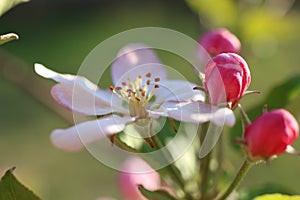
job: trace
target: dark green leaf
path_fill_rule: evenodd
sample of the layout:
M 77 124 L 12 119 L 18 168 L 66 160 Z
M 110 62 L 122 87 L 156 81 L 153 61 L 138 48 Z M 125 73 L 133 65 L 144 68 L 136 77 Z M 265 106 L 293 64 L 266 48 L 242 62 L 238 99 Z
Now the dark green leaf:
M 25 2 L 27 2 L 30 0 L 1 0 L 0 3 L 0 16 L 4 14 L 7 11 L 18 4 Z
M 272 89 L 268 96 L 267 97 L 265 103 L 267 103 L 270 108 L 273 108 L 284 107 L 291 101 L 293 101 L 296 97 L 300 95 L 300 75 L 295 75 L 297 76 L 292 77 L 282 84 Z
M 40 200 L 40 198 L 38 197 L 31 191 L 26 187 L 19 182 L 12 173 L 15 168 L 12 168 L 8 170 L 2 178 L 0 182 L 0 200 Z
M 177 200 L 167 192 L 163 190 L 151 191 L 150 191 L 146 189 L 142 186 L 140 186 L 142 185 L 138 186 L 139 191 L 148 199 L 151 200 Z

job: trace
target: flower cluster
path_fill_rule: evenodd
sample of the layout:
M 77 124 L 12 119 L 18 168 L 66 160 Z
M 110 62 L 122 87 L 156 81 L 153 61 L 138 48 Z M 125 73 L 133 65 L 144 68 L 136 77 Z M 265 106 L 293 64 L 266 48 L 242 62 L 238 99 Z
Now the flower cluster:
M 241 44 L 235 35 L 224 29 L 217 29 L 203 35 L 199 42 L 211 57 L 209 62 L 200 62 L 205 64 L 204 77 L 202 85 L 197 84 L 184 80 L 171 80 L 167 78 L 167 73 L 159 58 L 151 48 L 143 44 L 130 44 L 121 49 L 111 66 L 111 77 L 113 85 L 103 90 L 83 76 L 57 73 L 39 64 L 35 64 L 35 71 L 43 77 L 52 79 L 58 83 L 52 87 L 51 93 L 54 99 L 64 107 L 74 112 L 80 113 L 86 116 L 95 116 L 96 119 L 79 123 L 70 128 L 54 130 L 51 134 L 51 140 L 56 147 L 69 151 L 76 151 L 104 137 L 110 137 L 112 144 L 115 136 L 122 133 L 127 127 L 133 127 L 144 140 L 153 148 L 161 148 L 162 141 L 157 141 L 153 127 L 156 119 L 166 118 L 192 124 L 202 124 L 199 134 L 199 141 L 195 146 L 204 145 L 203 136 L 207 135 L 212 138 L 217 129 L 209 130 L 209 123 L 217 127 L 224 125 L 233 126 L 235 122 L 233 111 L 239 103 L 240 99 L 246 94 L 251 81 L 251 75 L 246 61 L 239 55 Z M 177 163 L 172 163 L 169 168 L 173 182 L 166 184 L 161 178 L 160 174 L 155 171 L 143 160 L 135 158 L 125 161 L 118 177 L 118 185 L 123 198 L 127 200 L 143 200 L 152 195 L 157 199 L 164 197 L 171 199 L 179 198 L 186 199 L 214 199 L 221 200 L 226 199 L 237 185 L 248 167 L 258 160 L 267 160 L 292 149 L 291 144 L 297 139 L 299 128 L 296 119 L 287 111 L 282 108 L 265 113 L 252 122 L 247 121 L 242 141 L 246 154 L 245 163 L 232 183 L 221 196 L 216 191 L 209 193 L 206 188 L 210 184 L 209 177 L 210 170 L 209 165 L 210 155 L 197 161 L 200 166 L 201 184 L 197 183 L 195 191 L 190 191 L 186 186 L 188 181 L 179 173 Z M 204 58 L 202 54 L 197 58 Z M 147 191 L 145 195 L 142 191 Z M 166 157 L 165 153 L 161 156 Z

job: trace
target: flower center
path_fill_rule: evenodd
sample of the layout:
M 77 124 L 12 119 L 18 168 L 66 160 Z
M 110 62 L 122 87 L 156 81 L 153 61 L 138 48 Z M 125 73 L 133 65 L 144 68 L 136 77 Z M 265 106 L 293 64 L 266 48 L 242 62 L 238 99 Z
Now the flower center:
M 152 73 L 147 73 L 144 78 L 141 74 L 133 81 L 129 79 L 128 78 L 128 82 L 122 82 L 122 86 L 119 86 L 115 87 L 111 86 L 110 89 L 112 91 L 125 101 L 128 103 L 131 117 L 142 118 L 147 118 L 148 114 L 146 108 L 149 102 L 153 96 L 156 88 L 159 88 L 159 85 L 156 83 L 160 81 L 160 78 L 155 78 L 151 80 Z

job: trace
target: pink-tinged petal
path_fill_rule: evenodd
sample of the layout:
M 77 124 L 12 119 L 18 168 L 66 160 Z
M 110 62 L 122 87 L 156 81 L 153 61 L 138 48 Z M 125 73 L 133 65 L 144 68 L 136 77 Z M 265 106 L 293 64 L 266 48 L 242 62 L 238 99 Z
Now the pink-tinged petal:
M 159 77 L 161 80 L 166 79 L 167 75 L 166 71 L 154 51 L 149 47 L 143 44 L 129 44 L 120 50 L 115 60 L 112 64 L 111 69 L 111 73 L 113 84 L 117 85 L 123 82 L 127 82 L 129 77 L 131 80 L 135 80 L 140 75 L 144 76 L 148 73 L 151 73 L 153 78 Z
M 76 85 L 64 84 L 57 84 L 51 88 L 51 93 L 52 97 L 60 104 L 64 107 L 72 111 L 78 112 L 87 115 L 102 115 L 107 114 L 112 112 L 111 99 L 112 93 L 109 91 L 100 90 L 96 91 L 86 90 L 86 88 L 80 87 L 77 83 Z M 99 99 L 97 95 L 101 97 Z
M 115 134 L 124 130 L 126 124 L 132 122 L 132 119 L 128 117 L 121 118 L 120 116 L 114 115 L 109 115 L 111 116 L 101 118 L 96 120 L 89 121 L 78 124 L 66 129 L 60 129 L 54 130 L 51 134 L 51 140 L 54 145 L 60 149 L 68 151 L 76 151 L 82 149 L 85 145 L 102 138 L 111 135 Z
M 157 104 L 161 104 L 166 101 L 187 101 L 191 100 L 196 101 L 204 101 L 205 99 L 205 95 L 203 91 L 198 90 L 194 90 L 194 89 L 197 85 L 193 83 L 187 81 L 181 80 L 164 80 L 166 81 L 161 81 L 157 83 L 160 87 L 156 89 L 154 93 L 155 97 L 155 102 L 154 100 L 153 105 Z
M 61 74 L 53 71 L 47 68 L 40 64 L 35 64 L 35 71 L 40 75 L 46 78 L 49 78 L 54 80 L 59 83 L 52 87 L 51 93 L 54 99 L 60 104 L 66 108 L 73 111 L 88 115 L 102 115 L 107 114 L 113 112 L 122 112 L 122 101 L 117 97 L 110 91 L 106 90 L 101 90 L 94 84 L 85 78 L 84 77 L 65 74 Z M 112 105 L 112 101 L 114 102 Z
M 179 121 L 194 123 L 203 123 L 209 121 L 213 122 L 217 125 L 221 126 L 224 124 L 228 126 L 233 126 L 235 122 L 235 118 L 233 113 L 232 110 L 225 108 L 219 108 L 206 104 L 202 102 L 165 102 L 162 107 L 164 108 L 164 113 L 153 113 L 157 115 L 161 114 L 161 116 L 167 116 L 175 119 Z
M 101 197 L 99 198 L 95 199 L 97 200 L 117 200 L 115 198 L 107 197 Z
M 118 177 L 118 185 L 121 193 L 124 199 L 129 200 L 144 200 L 148 199 L 146 198 L 142 195 L 138 189 L 138 185 L 142 185 L 145 188 L 152 191 L 161 189 L 161 183 L 159 174 L 150 167 L 146 162 L 141 159 L 136 157 L 137 158 L 131 158 L 125 161 L 125 162 L 122 167 L 121 171 Z

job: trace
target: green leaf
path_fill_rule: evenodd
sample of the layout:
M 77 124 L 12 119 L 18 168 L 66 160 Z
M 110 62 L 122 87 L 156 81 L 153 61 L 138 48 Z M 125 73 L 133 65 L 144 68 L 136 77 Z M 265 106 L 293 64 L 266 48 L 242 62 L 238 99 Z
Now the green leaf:
M 15 177 L 12 172 L 13 172 L 15 168 L 12 168 L 8 170 L 2 178 L 0 182 L 0 200 L 40 200 L 40 198 L 38 197 L 31 191 L 26 187 L 19 182 Z
M 154 191 L 150 191 L 146 189 L 141 185 L 139 185 L 138 188 L 139 190 L 147 199 L 152 200 L 176 200 L 175 198 L 170 195 L 167 191 L 161 190 Z
M 269 107 L 286 107 L 289 102 L 294 100 L 296 97 L 300 95 L 300 75 L 297 75 L 289 79 L 280 85 L 272 89 L 268 96 L 267 97 L 265 103 L 267 103 Z
M 255 198 L 254 200 L 300 200 L 300 196 L 290 196 L 279 194 L 270 194 L 261 196 Z
M 291 102 L 300 96 L 300 75 L 296 75 L 288 79 L 279 85 L 276 86 L 272 89 L 270 91 L 266 98 L 260 103 L 256 106 L 246 111 L 248 116 L 251 121 L 253 121 L 259 116 L 262 114 L 263 107 L 266 103 L 267 104 L 269 109 L 283 108 L 287 106 Z M 239 119 L 236 124 L 231 130 L 231 135 L 230 133 L 231 141 L 234 141 L 234 139 L 242 137 L 242 127 L 241 122 Z M 239 145 L 232 143 L 232 145 L 235 149 L 239 149 Z M 249 96 L 248 95 L 243 98 L 249 98 Z M 251 94 L 254 95 L 256 94 Z
M 0 45 L 1 45 L 10 41 L 19 39 L 18 35 L 14 33 L 7 33 L 9 34 L 0 35 Z
M 28 2 L 30 0 L 1 0 L 0 3 L 0 16 L 1 16 L 10 9 L 15 6 L 19 4 L 24 2 Z
M 292 195 L 293 193 L 290 189 L 280 184 L 273 183 L 269 182 L 269 183 L 260 184 L 255 186 L 256 187 L 247 188 L 247 190 L 245 191 L 241 191 L 240 195 L 239 200 L 253 200 L 255 197 L 260 196 L 267 194 L 279 193 L 281 194 L 288 195 Z

